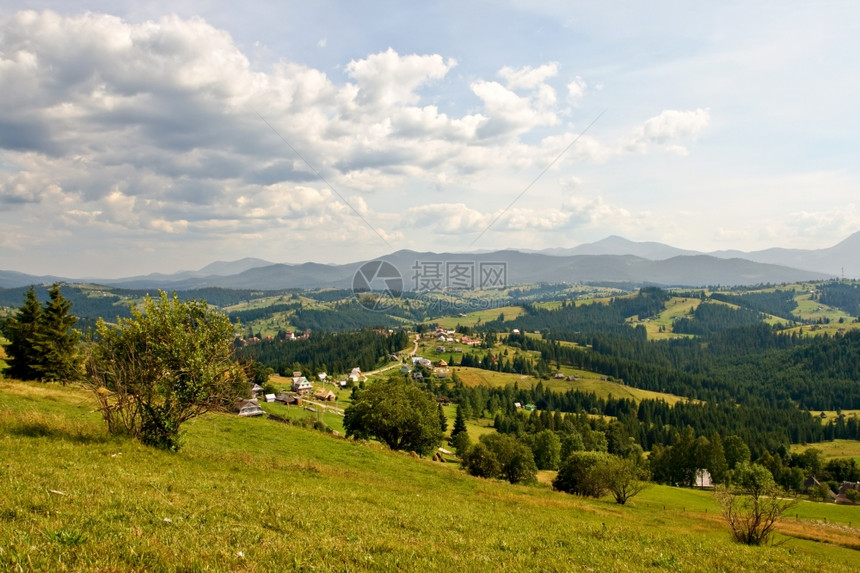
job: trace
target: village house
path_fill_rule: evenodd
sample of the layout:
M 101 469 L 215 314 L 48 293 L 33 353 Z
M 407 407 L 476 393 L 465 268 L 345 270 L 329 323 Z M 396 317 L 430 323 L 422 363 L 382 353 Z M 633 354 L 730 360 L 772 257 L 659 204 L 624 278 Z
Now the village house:
M 296 406 L 301 405 L 301 398 L 292 394 L 282 392 L 275 397 L 275 401 L 283 404 L 289 406 L 294 405 Z
M 308 394 L 312 392 L 313 388 L 312 384 L 303 375 L 298 377 L 294 377 L 292 383 L 291 387 L 292 391 L 301 394 Z
M 265 413 L 260 406 L 257 399 L 238 399 L 236 406 L 237 415 L 245 417 L 260 416 L 265 414 Z
M 314 399 L 321 401 L 325 401 L 334 402 L 336 399 L 336 395 L 330 390 L 325 391 L 319 391 L 314 394 Z
M 710 489 L 714 487 L 713 479 L 708 469 L 697 469 L 696 472 L 695 483 L 695 487 L 706 489 Z

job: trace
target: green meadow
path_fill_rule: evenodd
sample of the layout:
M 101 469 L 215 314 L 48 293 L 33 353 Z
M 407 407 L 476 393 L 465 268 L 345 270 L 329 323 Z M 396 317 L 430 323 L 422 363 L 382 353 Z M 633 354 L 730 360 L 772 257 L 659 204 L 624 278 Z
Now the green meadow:
M 389 451 L 377 443 L 356 442 L 263 418 L 246 419 L 226 414 L 209 414 L 184 425 L 184 447 L 177 453 L 167 453 L 107 434 L 87 392 L 71 387 L 0 380 L 0 571 L 533 571 L 856 571 L 860 513 L 854 508 L 804 503 L 781 527 L 777 546 L 753 548 L 732 543 L 708 492 L 653 486 L 623 507 L 607 499 L 589 500 L 555 492 L 545 485 L 521 486 L 469 477 L 456 467 Z
M 833 441 L 815 443 L 806 445 L 796 445 L 792 446 L 791 450 L 801 452 L 812 447 L 821 450 L 823 459 L 842 458 L 849 457 L 854 459 L 860 465 L 860 441 L 838 439 Z

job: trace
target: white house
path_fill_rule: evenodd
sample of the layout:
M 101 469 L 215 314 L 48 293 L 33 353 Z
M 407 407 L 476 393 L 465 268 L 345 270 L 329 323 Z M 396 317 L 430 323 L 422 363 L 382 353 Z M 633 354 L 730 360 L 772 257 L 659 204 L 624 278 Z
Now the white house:
M 292 391 L 301 394 L 305 394 L 310 393 L 313 389 L 312 384 L 303 375 L 298 377 L 294 377 L 291 385 Z

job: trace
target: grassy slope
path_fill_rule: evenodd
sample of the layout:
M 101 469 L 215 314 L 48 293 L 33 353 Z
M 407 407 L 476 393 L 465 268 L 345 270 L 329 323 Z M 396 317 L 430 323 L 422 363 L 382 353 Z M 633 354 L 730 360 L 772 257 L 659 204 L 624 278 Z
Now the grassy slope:
M 835 440 L 828 442 L 822 442 L 805 445 L 793 445 L 791 450 L 801 452 L 812 447 L 821 450 L 824 459 L 849 457 L 854 458 L 857 463 L 860 464 L 860 441 L 852 440 Z
M 749 548 L 733 544 L 716 518 L 712 497 L 701 492 L 654 486 L 628 507 L 551 492 L 548 488 L 519 486 L 467 477 L 452 465 L 439 464 L 265 420 L 210 414 L 187 425 L 185 448 L 173 455 L 107 436 L 85 393 L 65 387 L 0 382 L 0 484 L 0 570 L 308 570 L 457 570 L 744 571 L 785 571 L 858 570 L 856 552 L 836 545 L 856 543 L 859 529 L 841 525 L 822 527 L 810 519 L 787 520 L 806 538 L 828 538 L 830 545 L 792 537 L 780 547 Z M 855 515 L 830 505 L 814 506 L 830 513 L 829 523 L 851 520 Z
M 531 388 L 540 381 L 548 389 L 559 392 L 564 392 L 571 389 L 592 393 L 601 398 L 606 398 L 611 395 L 615 398 L 627 398 L 638 402 L 644 399 L 662 400 L 670 404 L 674 404 L 685 399 L 676 395 L 639 389 L 615 382 L 601 380 L 602 375 L 595 373 L 563 366 L 560 371 L 567 376 L 575 374 L 580 376 L 579 380 L 572 381 L 553 379 L 541 381 L 531 376 L 498 372 L 466 367 L 456 367 L 455 370 L 465 385 L 470 386 L 484 385 L 492 387 L 503 387 L 517 383 L 520 388 Z
M 505 306 L 501 307 L 465 313 L 465 316 L 455 316 L 430 319 L 426 322 L 432 322 L 437 323 L 444 328 L 450 329 L 454 329 L 457 325 L 473 327 L 480 323 L 493 321 L 501 314 L 505 314 L 505 320 L 509 322 L 522 315 L 524 311 L 522 307 L 518 306 Z

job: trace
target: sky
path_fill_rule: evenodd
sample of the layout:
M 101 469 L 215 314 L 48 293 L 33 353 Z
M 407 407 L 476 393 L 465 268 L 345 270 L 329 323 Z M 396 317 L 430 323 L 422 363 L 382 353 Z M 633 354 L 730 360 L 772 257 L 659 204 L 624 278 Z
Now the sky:
M 731 2 L 446 1 L 411 3 L 394 1 L 234 2 L 218 1 L 0 1 L 0 269 L 72 277 L 114 277 L 198 269 L 211 262 L 255 257 L 278 263 L 344 263 L 370 259 L 401 249 L 438 252 L 571 247 L 613 235 L 700 250 L 830 247 L 860 229 L 860 112 L 860 5 L 855 2 Z

